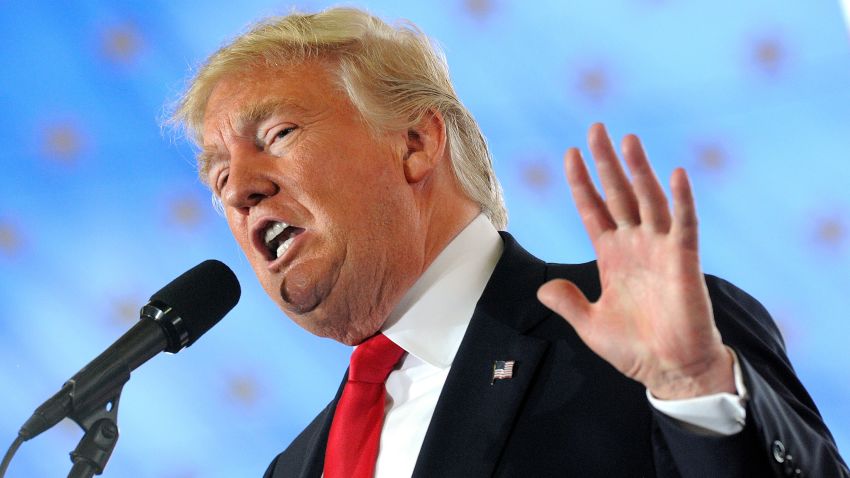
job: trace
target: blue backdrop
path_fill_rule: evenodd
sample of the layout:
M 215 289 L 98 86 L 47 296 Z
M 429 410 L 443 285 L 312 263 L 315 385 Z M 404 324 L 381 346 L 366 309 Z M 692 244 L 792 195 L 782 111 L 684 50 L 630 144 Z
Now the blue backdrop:
M 132 324 L 149 295 L 188 267 L 213 256 L 231 265 L 243 283 L 243 299 L 236 309 L 199 343 L 175 356 L 160 355 L 135 373 L 124 391 L 120 416 L 122 436 L 105 476 L 174 478 L 256 476 L 332 396 L 347 362 L 348 348 L 311 336 L 290 323 L 268 300 L 194 173 L 192 149 L 160 131 L 163 105 L 176 98 L 192 66 L 259 17 L 288 11 L 293 5 L 269 1 L 8 1 L 0 2 L 0 119 L 0 408 L 0 444 L 4 449 L 33 408 Z M 615 135 L 641 134 L 663 178 L 679 165 L 689 168 L 697 193 L 705 271 L 728 278 L 763 301 L 783 330 L 791 357 L 845 454 L 850 450 L 850 357 L 848 350 L 850 298 L 850 42 L 837 1 L 768 0 L 693 2 L 661 0 L 582 0 L 560 1 L 454 0 L 441 3 L 386 0 L 359 4 L 387 19 L 411 18 L 445 47 L 458 92 L 481 123 L 490 142 L 511 214 L 510 231 L 535 254 L 553 261 L 586 261 L 593 255 L 561 177 L 561 153 L 568 145 L 584 145 L 585 128 L 594 121 L 605 121 Z M 10 470 L 9 477 L 65 476 L 70 465 L 67 455 L 82 434 L 72 422 L 66 422 L 23 446 Z M 313 11 L 330 3 L 304 1 L 294 6 Z

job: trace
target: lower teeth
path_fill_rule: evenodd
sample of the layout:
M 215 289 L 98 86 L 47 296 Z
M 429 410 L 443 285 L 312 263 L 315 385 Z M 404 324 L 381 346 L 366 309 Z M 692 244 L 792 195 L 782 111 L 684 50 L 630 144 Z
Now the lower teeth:
M 280 257 L 287 251 L 291 244 L 294 239 L 294 238 L 291 237 L 279 245 L 276 251 L 276 254 L 278 258 Z

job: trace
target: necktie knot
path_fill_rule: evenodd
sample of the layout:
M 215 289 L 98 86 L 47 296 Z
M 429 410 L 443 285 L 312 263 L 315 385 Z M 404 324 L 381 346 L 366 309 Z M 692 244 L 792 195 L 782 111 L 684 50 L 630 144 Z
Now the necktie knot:
M 349 370 L 349 381 L 383 384 L 392 370 L 404 353 L 404 350 L 381 333 L 374 336 L 361 343 L 352 353 Z

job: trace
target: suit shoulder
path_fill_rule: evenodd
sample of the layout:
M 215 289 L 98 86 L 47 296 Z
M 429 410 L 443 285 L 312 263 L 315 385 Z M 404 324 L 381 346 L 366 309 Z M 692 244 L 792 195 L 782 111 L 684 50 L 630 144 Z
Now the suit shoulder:
M 785 345 L 784 340 L 778 327 L 764 306 L 756 299 L 749 294 L 728 281 L 713 275 L 706 274 L 706 284 L 712 303 L 716 324 L 722 335 L 727 335 L 743 328 L 754 338 L 758 339 L 764 347 L 771 349 L 775 353 L 785 354 Z
M 546 280 L 557 279 L 566 279 L 576 284 L 579 288 L 590 301 L 594 301 L 598 299 L 601 294 L 601 288 L 597 261 L 589 261 L 589 262 L 574 264 L 546 263 Z

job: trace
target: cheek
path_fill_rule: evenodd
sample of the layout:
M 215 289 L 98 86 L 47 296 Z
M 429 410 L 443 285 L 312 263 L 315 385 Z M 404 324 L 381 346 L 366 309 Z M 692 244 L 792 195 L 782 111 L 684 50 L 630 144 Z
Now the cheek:
M 225 216 L 227 223 L 232 235 L 243 250 L 246 255 L 249 255 L 251 248 L 247 226 L 245 219 L 231 210 L 229 207 L 225 211 Z

